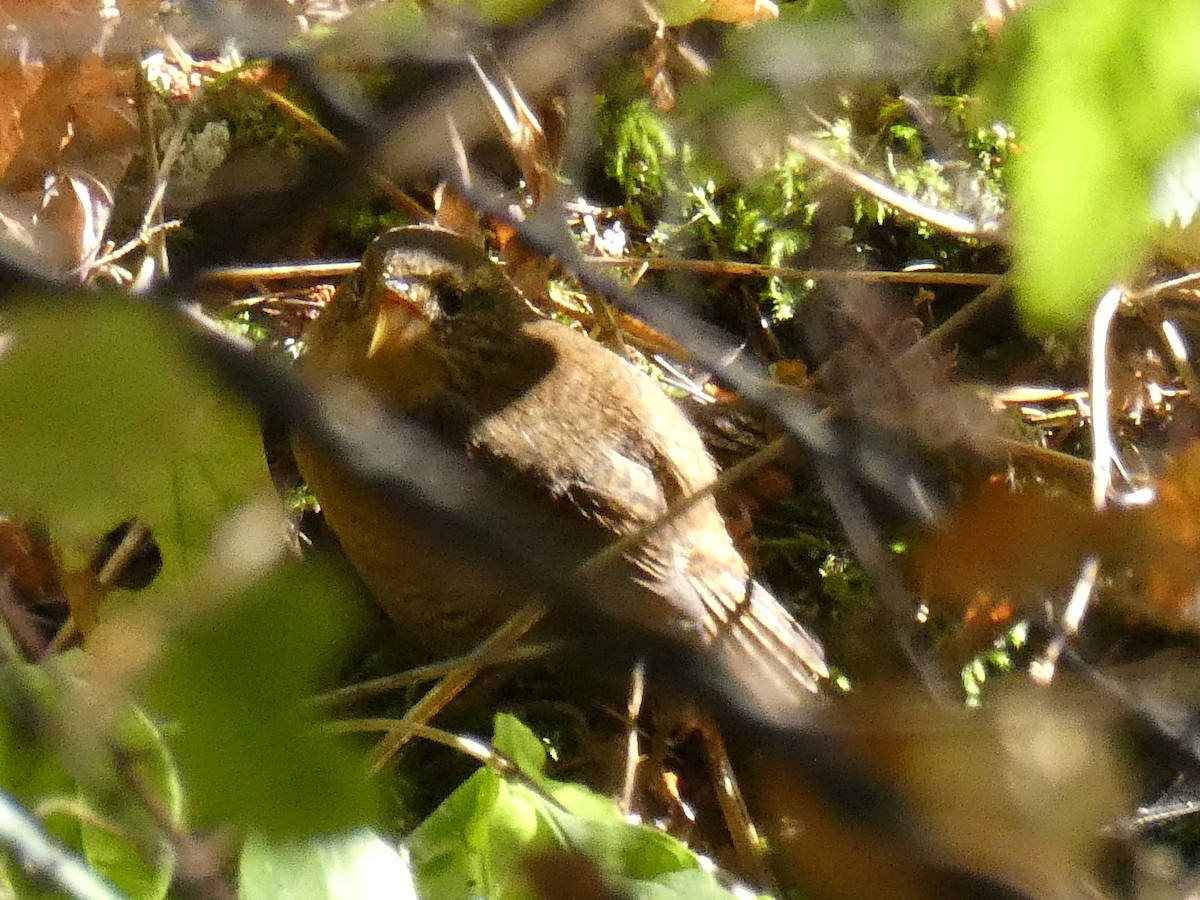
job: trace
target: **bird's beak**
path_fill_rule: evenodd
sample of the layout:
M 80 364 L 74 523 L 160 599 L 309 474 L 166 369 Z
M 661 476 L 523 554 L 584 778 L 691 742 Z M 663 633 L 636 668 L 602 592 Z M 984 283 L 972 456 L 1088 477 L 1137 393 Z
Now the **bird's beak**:
M 422 315 L 411 301 L 390 293 L 372 306 L 373 325 L 372 336 L 367 352 L 368 359 L 385 350 L 402 351 L 430 335 L 431 327 L 428 318 Z

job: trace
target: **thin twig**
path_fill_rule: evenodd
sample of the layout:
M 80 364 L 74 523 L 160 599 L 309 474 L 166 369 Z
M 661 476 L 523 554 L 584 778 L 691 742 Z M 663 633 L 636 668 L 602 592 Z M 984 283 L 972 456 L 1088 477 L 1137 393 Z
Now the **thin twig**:
M 999 442 L 1001 448 L 1012 457 L 1028 463 L 1046 468 L 1056 475 L 1079 485 L 1086 483 L 1090 485 L 1092 477 L 1092 466 L 1089 461 L 1066 453 L 1023 441 L 1010 438 L 1002 438 Z
M 378 772 L 435 716 L 474 681 L 483 667 L 478 663 L 473 663 L 456 670 L 439 682 L 405 713 L 401 720 L 393 722 L 393 728 L 380 742 L 373 755 L 372 770 Z M 489 659 L 509 652 L 523 636 L 545 616 L 546 608 L 544 604 L 535 600 L 525 605 L 480 645 L 477 651 L 480 658 Z
M 1069 641 L 1076 633 L 1093 596 L 1099 573 L 1099 559 L 1093 554 L 1084 559 L 1069 600 L 1053 638 L 1039 656 L 1029 665 L 1029 676 L 1034 683 L 1045 686 L 1050 684 L 1056 672 L 1057 664 Z
M 924 204 L 835 159 L 813 141 L 797 136 L 791 136 L 788 144 L 795 150 L 851 185 L 911 216 L 957 236 L 967 238 L 994 240 L 998 238 L 998 229 L 982 225 L 960 214 L 937 209 Z
M 764 857 L 764 847 L 758 831 L 753 821 L 735 772 L 729 753 L 719 727 L 711 724 L 700 729 L 704 742 L 711 778 L 714 784 L 719 806 L 735 850 L 745 872 L 752 873 L 758 887 L 772 896 L 784 896 L 779 884 Z
M 617 805 L 624 816 L 631 814 L 637 772 L 641 759 L 639 736 L 637 724 L 641 713 L 645 691 L 645 662 L 639 659 L 632 672 L 630 682 L 630 691 L 625 720 L 627 728 L 626 759 L 622 791 Z
M 999 276 L 983 291 L 969 301 L 945 321 L 931 331 L 904 352 L 897 361 L 897 366 L 901 367 L 912 360 L 922 358 L 927 354 L 935 354 L 948 348 L 949 344 L 969 325 L 996 302 L 1011 285 L 1008 275 Z
M 573 574 L 579 576 L 585 576 L 593 573 L 641 543 L 660 528 L 676 519 L 717 491 L 738 483 L 775 459 L 791 444 L 790 438 L 785 436 L 775 439 L 747 458 L 721 472 L 718 477 L 704 487 L 670 505 L 664 513 L 653 521 L 609 544 L 602 550 L 583 562 Z
M 1106 509 L 1112 484 L 1112 471 L 1117 455 L 1112 435 L 1109 402 L 1108 340 L 1112 322 L 1126 295 L 1120 287 L 1113 287 L 1099 300 L 1092 322 L 1090 385 L 1092 440 L 1093 446 L 1092 477 L 1092 496 L 1094 509 L 1099 513 Z M 1099 572 L 1099 558 L 1090 553 L 1083 561 L 1071 595 L 1054 636 L 1043 652 L 1030 666 L 1030 676 L 1037 683 L 1045 685 L 1053 679 L 1058 662 L 1068 642 L 1077 632 L 1094 594 Z
M 141 548 L 145 539 L 150 536 L 150 529 L 143 521 L 135 519 L 131 523 L 118 545 L 102 566 L 95 579 L 103 589 L 111 588 L 119 577 L 131 563 Z
M 1117 455 L 1112 437 L 1109 404 L 1109 386 L 1107 356 L 1109 328 L 1125 295 L 1120 288 L 1114 287 L 1107 292 L 1098 304 L 1093 321 L 1091 356 L 1091 383 L 1090 387 L 1093 446 L 1093 477 L 1092 496 L 1094 508 L 1100 512 L 1106 507 L 1112 480 L 1112 468 Z
M 425 724 L 405 723 L 401 720 L 382 718 L 366 718 L 329 723 L 328 727 L 338 733 L 387 732 L 389 736 L 402 727 L 416 737 L 446 746 L 483 763 L 507 779 L 516 781 L 565 814 L 571 812 L 538 782 L 534 774 L 525 772 L 515 760 L 496 749 L 490 743 L 471 736 L 457 734 Z
M 990 287 L 1003 278 L 1001 274 L 947 272 L 931 270 L 855 270 L 792 268 L 736 261 L 719 261 L 665 257 L 614 257 L 590 256 L 583 259 L 599 268 L 641 269 L 648 271 L 684 271 L 700 275 L 747 277 L 773 277 L 789 280 L 808 280 L 834 282 L 883 283 Z M 349 274 L 359 265 L 357 261 L 326 263 L 224 267 L 209 270 L 198 276 L 201 282 L 235 283 L 287 279 L 341 278 Z
M 148 288 L 153 271 L 150 265 L 151 258 L 159 268 L 159 277 L 164 278 L 169 276 L 165 246 L 154 228 L 162 223 L 162 207 L 170 173 L 183 148 L 192 119 L 204 95 L 204 89 L 201 85 L 192 95 L 189 102 L 182 112 L 175 131 L 164 153 L 153 169 L 153 186 L 146 204 L 138 233 L 138 239 L 146 244 L 149 253 L 142 270 L 135 281 L 135 290 L 140 292 Z M 145 139 L 153 143 L 147 118 Z
M 747 277 L 773 277 L 788 280 L 807 280 L 833 282 L 888 283 L 930 285 L 956 285 L 989 287 L 1003 277 L 999 274 L 946 272 L 931 270 L 867 270 L 794 268 L 736 261 L 689 259 L 666 257 L 652 257 L 646 258 L 589 256 L 584 258 L 586 262 L 601 268 L 641 268 L 657 271 L 684 271 L 696 274 Z
M 1157 324 L 1173 360 L 1176 369 L 1187 391 L 1193 405 L 1200 401 L 1200 379 L 1191 361 L 1187 346 L 1175 323 L 1163 315 L 1161 308 L 1154 310 Z
M 514 647 L 504 653 L 486 657 L 477 652 L 451 659 L 409 669 L 405 671 L 328 691 L 312 698 L 310 702 L 321 705 L 338 705 L 359 702 L 381 694 L 389 693 L 445 677 L 457 670 L 471 666 L 478 667 L 491 667 L 544 658 L 553 652 L 558 645 L 544 643 L 530 646 Z
M 309 263 L 305 264 L 288 264 L 221 267 L 207 270 L 199 275 L 196 280 L 202 284 L 208 283 L 225 284 L 255 283 L 284 280 L 316 280 L 341 279 L 352 273 L 359 267 L 360 260 L 353 261 Z
M 140 247 L 145 246 L 149 248 L 151 240 L 170 231 L 177 230 L 182 227 L 182 220 L 170 220 L 145 228 L 140 234 L 96 260 L 93 266 L 97 267 L 117 261 Z
M 1130 293 L 1129 298 L 1139 301 L 1150 299 L 1162 293 L 1191 285 L 1200 281 L 1200 272 L 1193 272 L 1156 283 L 1142 289 Z
M 158 153 L 157 135 L 150 107 L 152 93 L 145 70 L 140 65 L 136 70 L 134 95 L 143 155 L 148 171 L 153 175 L 157 190 L 157 181 L 166 178 Z M 153 258 L 164 278 L 168 273 L 168 258 L 161 230 L 164 225 L 162 210 L 160 206 L 148 207 L 137 238 L 126 245 L 132 247 L 142 243 L 147 247 L 147 255 Z M 103 262 L 115 261 L 121 254 L 109 253 Z M 191 111 L 190 107 L 184 118 L 184 122 L 190 121 Z M 182 126 L 186 131 L 186 123 Z
M 175 878 L 177 883 L 188 887 L 187 895 L 212 900 L 235 900 L 236 894 L 221 876 L 228 859 L 218 841 L 194 834 L 182 827 L 138 770 L 127 752 L 114 746 L 111 750 L 117 772 L 136 797 L 142 808 L 157 826 L 165 846 L 169 847 L 175 859 Z
M 286 115 L 311 137 L 326 147 L 342 153 L 349 153 L 346 145 L 305 111 L 282 95 L 257 82 L 248 82 L 252 87 L 260 92 L 264 98 Z M 378 171 L 370 169 L 366 172 L 373 185 L 387 195 L 394 205 L 412 217 L 418 222 L 432 222 L 433 215 L 413 198 Z
M 53 885 L 74 900 L 124 900 L 123 896 L 74 854 L 51 839 L 28 813 L 6 793 L 0 792 L 0 844 L 12 852 L 26 872 Z

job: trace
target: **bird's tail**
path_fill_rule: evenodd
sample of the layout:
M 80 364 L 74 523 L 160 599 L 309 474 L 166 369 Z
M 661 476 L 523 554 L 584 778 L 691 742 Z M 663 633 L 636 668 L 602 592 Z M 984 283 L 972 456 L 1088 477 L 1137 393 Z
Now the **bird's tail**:
M 755 697 L 772 717 L 793 718 L 797 711 L 811 707 L 812 695 L 819 691 L 821 680 L 829 678 L 829 673 L 822 644 L 799 624 L 767 589 L 753 579 L 740 582 L 733 574 L 726 574 L 729 583 L 721 598 L 707 598 L 713 631 L 708 637 L 723 663 L 728 677 L 738 683 L 739 692 Z

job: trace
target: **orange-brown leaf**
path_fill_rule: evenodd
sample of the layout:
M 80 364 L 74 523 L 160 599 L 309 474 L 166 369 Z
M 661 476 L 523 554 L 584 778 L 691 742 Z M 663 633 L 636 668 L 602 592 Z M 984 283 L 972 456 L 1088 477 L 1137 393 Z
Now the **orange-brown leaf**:
M 955 613 L 961 613 L 981 594 L 1002 597 L 1020 606 L 1069 591 L 1085 557 L 1098 549 L 1101 533 L 1100 517 L 1080 499 L 1061 494 L 1054 495 L 1034 487 L 1015 493 L 1002 483 L 985 486 L 966 501 L 945 526 L 916 544 L 912 555 L 913 574 L 924 597 L 950 604 Z

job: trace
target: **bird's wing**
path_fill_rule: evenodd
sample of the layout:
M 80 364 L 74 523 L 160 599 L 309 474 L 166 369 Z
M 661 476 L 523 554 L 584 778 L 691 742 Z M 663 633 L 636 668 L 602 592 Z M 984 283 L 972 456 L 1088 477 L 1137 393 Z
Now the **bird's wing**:
M 629 615 L 634 622 L 690 633 L 714 647 L 758 692 L 782 695 L 816 691 L 818 679 L 828 675 L 821 645 L 804 630 L 765 588 L 753 581 L 710 495 L 668 520 L 671 507 L 708 488 L 718 473 L 695 429 L 680 410 L 650 380 L 623 363 L 614 366 L 611 353 L 584 336 L 550 322 L 529 327 L 537 339 L 573 356 L 603 354 L 594 366 L 554 367 L 529 390 L 481 417 L 470 431 L 469 443 L 475 456 L 506 477 L 549 495 L 572 515 L 582 515 L 597 525 L 598 547 L 652 525 L 658 526 L 623 555 L 634 582 L 668 602 L 655 604 L 631 591 Z M 542 411 L 546 409 L 582 409 L 578 418 L 548 424 Z M 649 610 L 657 621 L 646 623 Z

